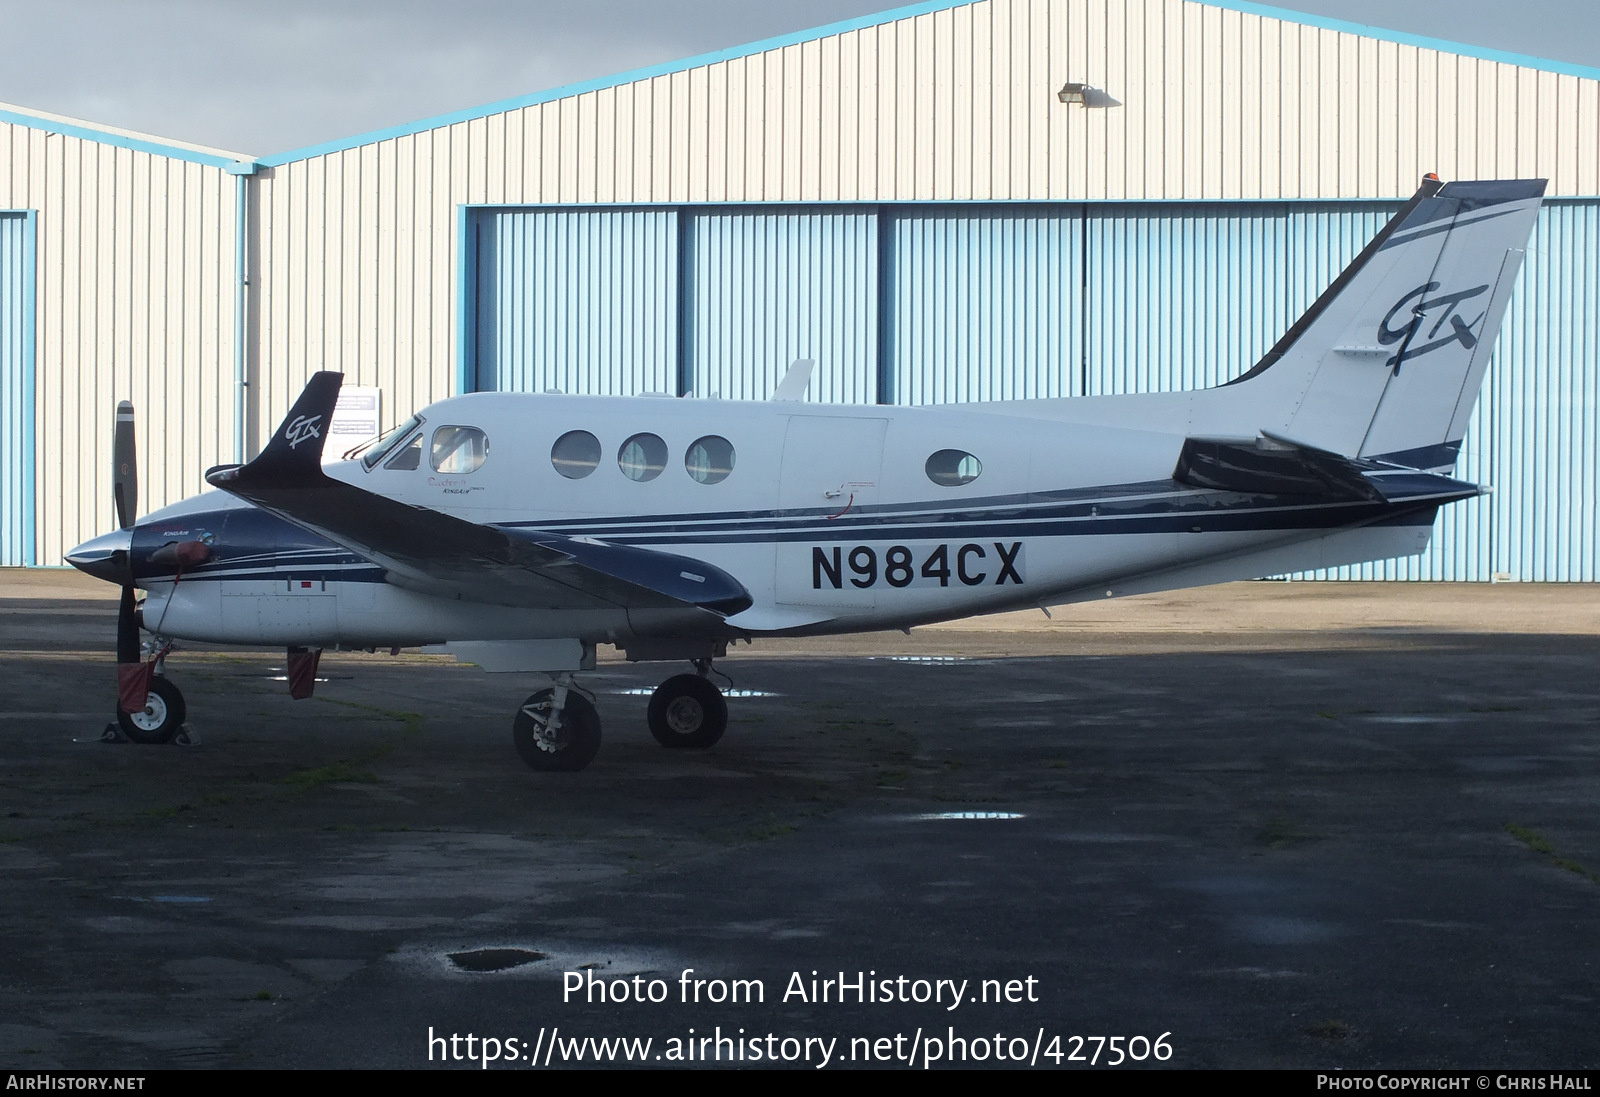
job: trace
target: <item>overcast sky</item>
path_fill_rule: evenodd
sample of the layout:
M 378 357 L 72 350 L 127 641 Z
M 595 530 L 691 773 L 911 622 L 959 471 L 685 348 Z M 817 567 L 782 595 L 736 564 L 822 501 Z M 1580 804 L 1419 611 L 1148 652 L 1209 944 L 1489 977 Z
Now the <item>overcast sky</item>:
M 0 101 L 260 156 L 750 42 L 899 6 L 880 0 L 525 0 L 212 0 L 0 0 Z M 1279 6 L 1396 30 L 1600 67 L 1600 3 L 1590 0 L 1439 0 L 1430 4 L 1390 0 L 1287 0 Z

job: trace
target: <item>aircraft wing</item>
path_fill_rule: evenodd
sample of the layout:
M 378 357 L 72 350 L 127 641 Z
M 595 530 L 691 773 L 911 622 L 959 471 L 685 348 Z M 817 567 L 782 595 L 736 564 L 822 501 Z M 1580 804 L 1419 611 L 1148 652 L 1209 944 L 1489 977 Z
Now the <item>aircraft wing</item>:
M 246 465 L 216 467 L 206 473 L 207 482 L 385 566 L 394 585 L 435 596 L 536 609 L 699 609 L 725 616 L 747 609 L 752 600 L 742 584 L 722 570 L 689 557 L 520 528 L 474 523 L 437 510 L 406 504 L 327 476 L 320 466 L 324 437 L 342 381 L 340 373 L 320 372 L 314 376 L 262 453 Z

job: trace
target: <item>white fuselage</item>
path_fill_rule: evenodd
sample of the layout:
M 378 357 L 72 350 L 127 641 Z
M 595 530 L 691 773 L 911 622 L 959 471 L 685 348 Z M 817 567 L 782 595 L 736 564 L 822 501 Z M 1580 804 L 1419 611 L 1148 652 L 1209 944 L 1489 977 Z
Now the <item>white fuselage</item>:
M 421 413 L 420 458 L 412 468 L 390 467 L 403 445 L 369 468 L 357 459 L 327 466 L 328 475 L 393 499 L 484 525 L 508 525 L 676 553 L 716 565 L 743 583 L 754 604 L 726 620 L 723 636 L 881 629 L 1142 589 L 1128 579 L 1171 574 L 1173 587 L 1188 584 L 1180 573 L 1208 560 L 1245 557 L 1265 547 L 1314 540 L 1363 520 L 1358 512 L 1305 526 L 1233 504 L 1224 515 L 1203 504 L 1208 494 L 1170 480 L 1185 437 L 1181 431 L 1071 423 L 1019 414 L 1027 405 L 910 408 L 692 399 L 473 394 L 436 403 Z M 439 598 L 407 590 L 349 552 L 331 545 L 326 551 L 268 552 L 172 583 L 150 582 L 145 624 L 165 634 L 225 642 L 363 646 L 570 637 L 593 643 L 683 630 L 681 617 L 632 611 L 540 611 Z M 465 426 L 484 432 L 486 456 L 471 472 L 436 471 L 432 444 L 440 428 Z M 214 492 L 145 519 L 177 539 L 193 535 L 194 517 L 250 506 Z M 580 479 L 561 473 L 551 455 L 558 438 L 582 430 L 599 440 L 599 461 Z M 690 448 L 706 436 L 726 440 L 733 452 L 731 471 L 716 483 L 699 482 L 687 466 Z M 642 433 L 661 439 L 666 456 L 649 480 L 630 479 L 620 454 L 627 440 Z M 935 483 L 930 457 L 952 452 L 975 459 Z

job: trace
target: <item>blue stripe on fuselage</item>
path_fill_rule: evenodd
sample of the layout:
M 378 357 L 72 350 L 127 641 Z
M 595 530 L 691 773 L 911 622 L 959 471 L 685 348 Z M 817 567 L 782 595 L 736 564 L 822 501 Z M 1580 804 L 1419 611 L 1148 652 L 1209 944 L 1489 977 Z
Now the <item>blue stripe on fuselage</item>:
M 1431 524 L 1433 511 L 1441 504 L 1472 495 L 1468 485 L 1420 474 L 1383 478 L 1393 497 L 1396 479 L 1411 489 L 1389 502 L 1261 495 L 1192 489 L 1170 480 L 970 499 L 946 510 L 929 502 L 866 505 L 832 519 L 827 508 L 562 519 L 497 524 L 509 532 L 541 530 L 594 536 L 610 542 L 640 547 L 885 540 L 939 540 L 993 537 L 1065 537 L 1198 532 L 1306 531 L 1312 534 L 1385 520 Z M 211 538 L 212 560 L 182 575 L 182 581 L 287 579 L 318 582 L 383 582 L 386 569 L 354 552 L 256 507 L 196 513 L 135 529 L 133 574 L 140 583 L 174 581 L 170 569 L 150 567 L 149 553 L 173 541 Z

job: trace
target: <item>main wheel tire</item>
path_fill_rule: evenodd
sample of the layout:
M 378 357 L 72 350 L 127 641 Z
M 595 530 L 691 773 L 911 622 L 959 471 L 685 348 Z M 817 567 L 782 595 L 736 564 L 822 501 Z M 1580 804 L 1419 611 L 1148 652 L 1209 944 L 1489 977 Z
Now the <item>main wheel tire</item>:
M 186 719 L 186 705 L 180 690 L 164 677 L 156 676 L 151 679 L 145 710 L 129 714 L 118 709 L 117 718 L 123 733 L 133 742 L 143 744 L 166 744 L 175 737 Z
M 726 700 L 716 686 L 698 675 L 684 674 L 672 678 L 661 684 L 652 694 L 647 719 L 652 736 L 664 747 L 702 749 L 712 747 L 722 736 L 727 727 L 728 713 Z
M 595 706 L 579 692 L 569 690 L 561 716 L 561 727 L 553 740 L 539 735 L 540 724 L 528 710 L 539 710 L 547 714 L 554 701 L 554 690 L 546 689 L 529 696 L 517 713 L 513 725 L 513 740 L 519 756 L 531 769 L 547 772 L 574 772 L 584 769 L 597 754 L 601 741 L 601 722 Z

